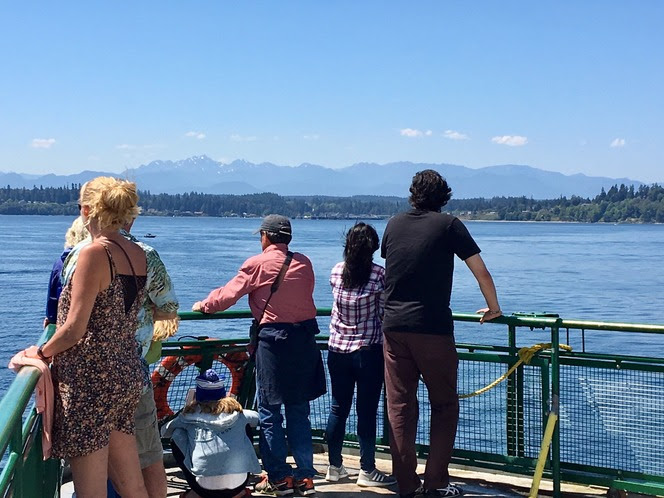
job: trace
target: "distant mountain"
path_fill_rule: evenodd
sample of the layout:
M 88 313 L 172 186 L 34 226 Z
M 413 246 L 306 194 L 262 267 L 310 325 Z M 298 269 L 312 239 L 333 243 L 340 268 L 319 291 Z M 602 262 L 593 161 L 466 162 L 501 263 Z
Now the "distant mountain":
M 608 190 L 614 184 L 634 185 L 637 189 L 641 182 L 625 178 L 591 177 L 582 174 L 566 175 L 521 165 L 502 165 L 473 169 L 458 165 L 399 162 L 385 164 L 359 163 L 338 170 L 306 163 L 296 167 L 281 166 L 270 163 L 254 164 L 240 159 L 225 165 L 206 156 L 196 156 L 180 161 L 155 161 L 137 168 L 127 170 L 121 175 L 87 170 L 74 175 L 23 175 L 15 173 L 0 173 L 0 186 L 24 187 L 43 186 L 56 187 L 84 182 L 99 175 L 122 177 L 136 181 L 140 189 L 158 193 L 182 193 L 191 191 L 219 194 L 249 194 L 261 192 L 272 192 L 282 195 L 325 195 L 336 196 L 373 195 L 407 197 L 411 179 L 415 172 L 428 168 L 437 170 L 446 177 L 453 190 L 453 198 L 464 198 L 504 196 L 524 196 L 539 199 L 549 199 L 565 196 L 595 197 L 603 187 Z

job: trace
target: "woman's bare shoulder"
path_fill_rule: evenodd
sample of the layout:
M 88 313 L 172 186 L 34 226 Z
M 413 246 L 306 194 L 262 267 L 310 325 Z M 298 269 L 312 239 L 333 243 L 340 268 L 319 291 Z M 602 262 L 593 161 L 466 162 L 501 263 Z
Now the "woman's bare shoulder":
M 82 258 L 92 259 L 103 258 L 107 259 L 108 256 L 104 247 L 101 243 L 97 242 L 93 242 L 86 245 L 80 249 L 79 260 Z

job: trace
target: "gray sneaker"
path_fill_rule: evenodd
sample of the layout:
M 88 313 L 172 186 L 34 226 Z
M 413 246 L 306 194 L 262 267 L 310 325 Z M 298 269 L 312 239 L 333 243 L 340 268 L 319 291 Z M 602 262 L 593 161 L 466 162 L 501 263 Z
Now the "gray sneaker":
M 338 467 L 329 464 L 326 475 L 325 480 L 331 482 L 336 482 L 349 476 L 347 469 L 342 465 Z
M 372 472 L 366 472 L 361 469 L 357 481 L 357 485 L 363 487 L 385 487 L 390 486 L 396 484 L 396 480 L 393 476 L 389 476 L 379 470 L 375 468 Z

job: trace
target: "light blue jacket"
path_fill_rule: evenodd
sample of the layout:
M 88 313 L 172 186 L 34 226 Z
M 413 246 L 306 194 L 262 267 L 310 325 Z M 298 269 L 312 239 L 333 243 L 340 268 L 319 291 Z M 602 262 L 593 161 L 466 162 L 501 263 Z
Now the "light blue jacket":
M 183 453 L 185 466 L 192 474 L 198 477 L 206 477 L 248 472 L 255 474 L 260 474 L 261 468 L 253 446 L 246 433 L 246 425 L 257 426 L 258 422 L 258 413 L 250 410 L 229 414 L 223 413 L 218 415 L 199 413 L 181 413 L 162 429 L 162 437 L 172 437 L 173 441 Z

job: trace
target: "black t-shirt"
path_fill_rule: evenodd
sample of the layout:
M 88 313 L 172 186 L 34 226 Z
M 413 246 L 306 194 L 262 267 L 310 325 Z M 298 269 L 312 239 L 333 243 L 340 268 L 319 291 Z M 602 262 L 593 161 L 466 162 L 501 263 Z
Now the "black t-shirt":
M 455 217 L 444 213 L 413 210 L 393 216 L 388 223 L 381 243 L 381 255 L 386 261 L 385 286 L 385 306 L 383 330 L 387 332 L 409 332 L 433 334 L 453 334 L 452 314 L 449 305 L 452 286 L 455 253 L 463 261 L 481 251 L 462 222 Z

